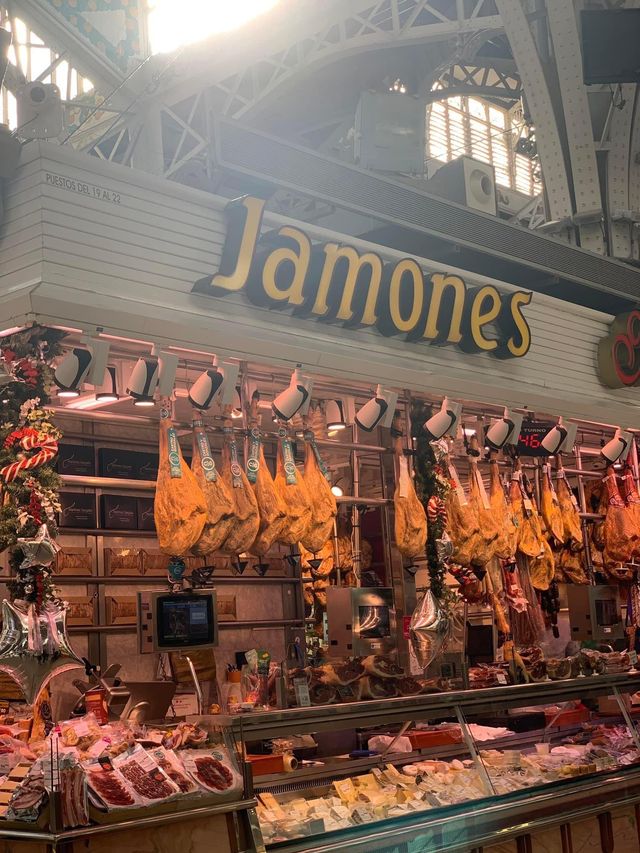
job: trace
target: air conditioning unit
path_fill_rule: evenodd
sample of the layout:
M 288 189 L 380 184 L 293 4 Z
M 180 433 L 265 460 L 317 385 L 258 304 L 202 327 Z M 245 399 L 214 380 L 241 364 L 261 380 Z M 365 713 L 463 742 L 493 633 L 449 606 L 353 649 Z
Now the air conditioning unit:
M 430 193 L 479 211 L 493 215 L 497 215 L 497 205 L 495 175 L 493 167 L 470 157 L 462 156 L 440 167 L 433 177 L 428 180 L 425 185 L 425 190 Z
M 63 127 L 63 109 L 59 88 L 53 84 L 45 84 L 38 82 L 32 82 L 23 86 L 17 93 L 17 120 L 18 124 L 17 135 L 22 138 L 39 139 L 57 138 L 62 133 Z
M 354 157 L 362 168 L 381 171 L 422 175 L 424 171 L 425 151 L 425 111 L 423 102 L 411 96 L 397 93 L 386 93 L 364 92 L 361 96 L 355 116 Z

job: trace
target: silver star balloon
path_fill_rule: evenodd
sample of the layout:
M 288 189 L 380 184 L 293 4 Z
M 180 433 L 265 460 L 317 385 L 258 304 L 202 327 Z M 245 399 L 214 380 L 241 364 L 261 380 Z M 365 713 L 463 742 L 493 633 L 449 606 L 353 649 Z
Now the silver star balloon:
M 426 669 L 429 665 L 446 647 L 453 635 L 454 623 L 451 613 L 446 610 L 428 588 L 416 606 L 410 621 L 410 635 L 412 647 L 420 667 Z
M 33 704 L 39 694 L 56 675 L 85 666 L 72 648 L 67 637 L 66 622 L 66 608 L 49 601 L 38 614 L 34 605 L 16 601 L 12 603 L 5 599 L 2 603 L 2 631 L 0 635 L 0 670 L 10 676 L 22 690 L 28 703 Z
M 57 554 L 59 547 L 50 536 L 47 526 L 43 523 L 40 527 L 36 536 L 30 539 L 18 539 L 17 543 L 23 554 L 23 560 L 20 565 L 21 570 L 34 566 L 50 566 Z

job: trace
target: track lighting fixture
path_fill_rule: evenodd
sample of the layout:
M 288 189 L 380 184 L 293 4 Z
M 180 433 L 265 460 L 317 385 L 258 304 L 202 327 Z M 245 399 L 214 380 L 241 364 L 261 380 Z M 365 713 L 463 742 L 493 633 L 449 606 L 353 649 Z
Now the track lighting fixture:
M 239 365 L 231 362 L 222 362 L 214 355 L 212 367 L 204 371 L 193 384 L 189 392 L 189 400 L 192 406 L 201 411 L 207 411 L 213 404 L 217 399 L 223 404 L 239 406 L 239 394 L 236 385 L 239 369 Z M 241 417 L 242 413 L 240 407 L 240 414 L 233 417 Z
M 115 366 L 108 366 L 106 369 L 106 374 L 105 378 L 106 382 L 106 387 L 104 391 L 97 392 L 95 396 L 97 402 L 115 402 L 119 400 L 120 396 L 117 391 L 116 370 Z
M 153 407 L 156 393 L 162 398 L 171 396 L 175 380 L 175 376 L 179 360 L 177 355 L 161 351 L 154 345 L 151 355 L 139 358 L 131 374 L 126 392 L 134 401 L 134 405 L 141 407 Z
M 358 426 L 366 432 L 372 432 L 377 426 L 390 427 L 394 416 L 398 395 L 397 393 L 391 390 L 383 388 L 383 385 L 378 385 L 376 391 L 375 396 L 366 403 L 358 412 L 355 416 L 355 421 Z
M 520 435 L 524 414 L 518 414 L 506 408 L 505 407 L 503 417 L 493 422 L 486 431 L 485 440 L 486 446 L 493 450 L 498 450 L 508 444 L 517 444 Z
M 616 462 L 624 462 L 630 451 L 633 438 L 631 433 L 617 428 L 614 437 L 602 447 L 601 454 L 607 463 L 612 464 Z
M 276 396 L 272 404 L 272 408 L 275 418 L 284 421 L 289 421 L 298 413 L 302 415 L 306 414 L 310 403 L 313 384 L 312 378 L 302 373 L 302 366 L 298 365 L 292 374 L 289 387 Z
M 577 424 L 564 423 L 562 417 L 560 417 L 557 424 L 545 435 L 541 441 L 542 448 L 550 455 L 554 455 L 565 452 L 569 452 L 573 449 L 577 432 Z
M 346 429 L 347 425 L 344 410 L 344 405 L 342 400 L 328 400 L 325 404 L 325 414 L 327 430 L 333 432 Z
M 80 341 L 84 346 L 73 347 L 64 357 L 54 371 L 54 382 L 59 387 L 58 396 L 64 398 L 78 397 L 82 386 L 85 382 L 97 386 L 102 385 L 104 378 L 109 351 L 109 341 L 83 336 Z
M 454 437 L 457 429 L 462 409 L 461 404 L 445 397 L 441 405 L 440 410 L 430 417 L 424 424 L 424 429 L 427 434 L 429 441 L 435 441 L 448 434 Z

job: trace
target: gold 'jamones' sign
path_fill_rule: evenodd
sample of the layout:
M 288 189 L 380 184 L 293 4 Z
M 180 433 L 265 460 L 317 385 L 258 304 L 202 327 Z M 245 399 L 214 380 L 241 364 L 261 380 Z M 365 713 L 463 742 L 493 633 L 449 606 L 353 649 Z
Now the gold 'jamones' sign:
M 459 276 L 443 273 L 425 274 L 415 259 L 405 258 L 393 263 L 384 263 L 378 254 L 334 242 L 313 245 L 310 238 L 299 228 L 287 225 L 260 237 L 265 201 L 249 196 L 229 203 L 227 210 L 229 222 L 219 272 L 196 282 L 192 291 L 215 296 L 243 291 L 253 304 L 276 309 L 291 309 L 296 316 L 309 317 L 351 327 L 374 327 L 384 336 L 404 336 L 408 341 L 455 345 L 465 352 L 484 352 L 500 358 L 522 357 L 527 353 L 531 342 L 530 328 L 521 310 L 532 301 L 531 291 L 502 292 L 489 283 L 469 289 Z

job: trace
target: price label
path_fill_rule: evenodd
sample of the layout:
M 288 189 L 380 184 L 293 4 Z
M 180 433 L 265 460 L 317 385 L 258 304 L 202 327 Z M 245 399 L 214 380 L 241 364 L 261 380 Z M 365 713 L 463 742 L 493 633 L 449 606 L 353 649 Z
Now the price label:
M 294 690 L 298 707 L 307 707 L 311 706 L 311 702 L 310 698 L 309 689 L 306 679 L 302 678 L 294 679 Z
M 549 431 L 553 428 L 554 424 L 549 422 L 535 421 L 525 421 L 522 426 L 517 446 L 519 454 L 523 456 L 549 456 L 548 452 L 542 446 L 542 441 Z

